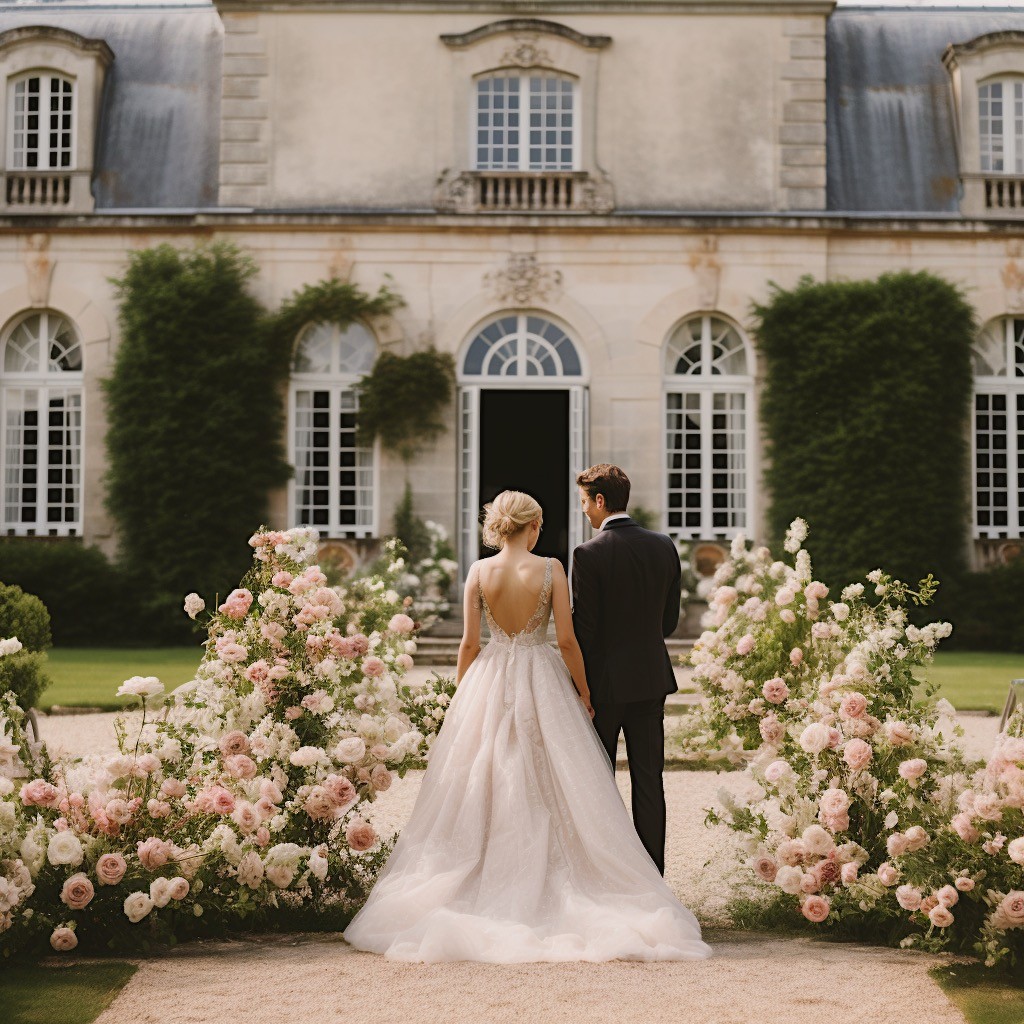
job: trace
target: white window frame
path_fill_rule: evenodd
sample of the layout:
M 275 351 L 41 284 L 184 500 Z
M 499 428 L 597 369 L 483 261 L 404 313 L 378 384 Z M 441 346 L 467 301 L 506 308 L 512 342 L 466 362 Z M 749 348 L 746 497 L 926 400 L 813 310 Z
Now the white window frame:
M 534 68 L 525 70 L 499 69 L 475 76 L 472 81 L 469 134 L 469 166 L 473 171 L 502 173 L 566 173 L 580 171 L 582 162 L 582 127 L 580 82 L 576 76 L 554 69 Z M 572 88 L 572 167 L 547 166 L 543 160 L 538 167 L 531 166 L 529 155 L 530 145 L 530 83 L 532 79 L 554 79 L 571 82 Z M 479 144 L 477 140 L 479 108 L 479 82 L 496 79 L 517 79 L 519 83 L 520 108 L 519 141 L 519 161 L 513 166 L 507 162 L 501 167 L 483 167 L 477 159 Z M 491 153 L 492 143 L 488 142 L 486 147 Z M 560 150 L 565 148 L 560 144 L 555 147 Z M 561 125 L 555 129 L 561 131 Z
M 48 537 L 77 536 L 82 534 L 85 441 L 86 432 L 84 370 L 52 370 L 43 339 L 49 336 L 49 317 L 56 317 L 66 322 L 75 335 L 84 360 L 84 346 L 80 330 L 71 318 L 55 309 L 27 310 L 8 324 L 0 340 L 0 532 L 9 536 L 33 536 Z M 51 504 L 43 497 L 50 483 L 45 479 L 49 469 L 49 439 L 42 439 L 48 429 L 49 398 L 63 393 L 65 400 L 74 396 L 78 397 L 78 441 L 72 448 L 77 455 L 71 465 L 75 478 L 72 485 L 77 493 L 74 519 L 51 524 L 46 515 Z M 36 516 L 32 522 L 7 520 L 7 486 L 20 486 L 13 477 L 22 467 L 20 445 L 18 465 L 10 465 L 11 449 L 8 445 L 8 416 L 12 403 L 12 391 L 34 390 L 38 392 L 37 410 L 39 439 L 37 445 Z M 8 371 L 4 369 L 8 342 L 18 327 L 37 315 L 40 319 L 39 367 L 26 371 Z
M 1024 78 L 1017 76 L 1003 76 L 995 78 L 989 78 L 979 83 L 977 93 L 979 133 L 979 165 L 982 172 L 995 175 L 1024 175 Z M 1000 86 L 1002 95 L 999 101 L 1002 105 L 1002 130 L 998 135 L 986 130 L 981 108 L 983 102 L 993 103 L 992 98 L 983 96 L 984 90 L 989 90 L 994 86 Z M 1002 151 L 999 158 L 1004 166 L 998 169 L 993 166 L 995 161 L 994 148 L 997 141 Z
M 718 312 L 691 314 L 678 321 L 669 333 L 663 349 L 663 390 L 661 432 L 664 454 L 662 460 L 662 492 L 664 496 L 662 530 L 677 540 L 701 541 L 729 540 L 740 533 L 750 535 L 757 513 L 756 422 L 755 353 L 744 331 L 730 318 Z M 742 395 L 744 403 L 744 450 L 743 523 L 722 528 L 714 527 L 712 447 L 714 400 L 717 395 Z M 668 462 L 675 449 L 668 447 L 669 428 L 669 397 L 675 395 L 697 395 L 700 418 L 701 492 L 699 527 L 670 526 L 670 477 L 674 471 Z M 711 374 L 713 334 L 712 321 L 721 321 L 735 332 L 742 343 L 747 370 L 744 374 Z M 688 375 L 670 372 L 667 365 L 669 349 L 677 332 L 696 319 L 701 319 L 701 353 L 699 373 Z M 681 511 L 685 518 L 685 504 Z
M 288 457 L 295 470 L 288 483 L 288 505 L 290 521 L 296 525 L 306 525 L 318 530 L 323 539 L 351 540 L 378 536 L 380 509 L 380 445 L 378 440 L 372 447 L 356 446 L 357 461 L 354 471 L 369 469 L 372 476 L 370 487 L 372 494 L 370 505 L 355 504 L 356 511 L 369 508 L 369 522 L 350 524 L 340 523 L 341 507 L 335 499 L 341 489 L 340 449 L 337 444 L 338 419 L 344 398 L 349 395 L 354 401 L 358 418 L 358 395 L 355 388 L 364 374 L 340 371 L 337 343 L 344 332 L 336 329 L 335 343 L 331 353 L 331 369 L 327 372 L 292 372 L 289 381 L 287 427 L 288 437 Z M 300 487 L 298 475 L 303 469 L 298 463 L 299 451 L 297 439 L 298 398 L 299 392 L 325 392 L 329 394 L 328 495 L 328 524 L 300 524 L 298 498 Z M 308 331 L 321 325 L 312 324 L 305 327 L 296 340 L 296 354 Z M 367 331 L 379 353 L 379 344 L 373 332 L 364 324 L 359 325 Z M 369 457 L 369 468 L 358 464 L 360 454 Z M 361 488 L 357 478 L 354 489 L 358 492 Z
M 972 395 L 971 446 L 971 498 L 973 539 L 1018 539 L 1022 537 L 1020 492 L 1024 490 L 1017 480 L 1024 474 L 1024 431 L 1017 430 L 1018 403 L 1024 416 L 1024 317 L 1004 316 L 986 324 L 974 346 L 975 371 Z M 989 416 L 993 414 L 991 407 L 991 396 L 1005 397 L 1006 507 L 1007 523 L 1004 527 L 991 523 L 982 526 L 979 522 L 979 492 L 978 473 L 987 471 L 978 466 L 979 453 L 977 419 L 977 395 L 990 395 Z M 1001 334 L 1002 358 L 994 373 L 977 372 L 993 353 L 992 347 L 981 357 L 979 341 L 992 338 L 994 334 Z M 988 491 L 1002 490 L 989 481 Z M 997 472 L 994 466 L 986 468 L 989 474 Z M 1017 360 L 1019 343 L 1022 361 Z
M 8 79 L 7 89 L 8 101 L 8 115 L 6 157 L 6 168 L 11 171 L 30 173 L 68 173 L 77 170 L 78 94 L 77 82 L 74 77 L 54 69 L 45 68 L 21 73 Z M 27 146 L 19 150 L 15 145 L 18 114 L 16 110 L 18 86 L 24 83 L 27 91 L 27 82 L 33 78 L 40 78 L 39 144 L 36 150 L 40 162 L 34 167 L 30 167 L 24 162 L 17 164 L 19 155 L 25 156 L 29 151 Z M 50 158 L 54 152 L 60 153 L 65 147 L 59 146 L 56 151 L 50 147 L 48 137 L 51 129 L 42 125 L 51 112 L 42 106 L 48 103 L 53 81 L 70 84 L 71 108 L 70 144 L 67 148 L 70 159 L 68 166 L 51 166 Z

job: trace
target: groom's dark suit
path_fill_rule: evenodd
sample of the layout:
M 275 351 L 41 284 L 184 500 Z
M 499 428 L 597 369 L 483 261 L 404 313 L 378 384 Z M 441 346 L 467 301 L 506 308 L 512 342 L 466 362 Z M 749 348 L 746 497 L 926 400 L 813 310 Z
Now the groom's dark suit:
M 607 521 L 601 531 L 574 550 L 572 576 L 574 629 L 583 654 L 594 713 L 594 725 L 614 765 L 619 732 L 624 731 L 631 779 L 633 819 L 638 835 L 663 874 L 666 812 L 662 774 L 664 767 L 664 697 L 678 689 L 664 640 L 675 628 L 679 618 L 681 575 L 678 553 L 670 537 L 641 528 L 629 518 Z

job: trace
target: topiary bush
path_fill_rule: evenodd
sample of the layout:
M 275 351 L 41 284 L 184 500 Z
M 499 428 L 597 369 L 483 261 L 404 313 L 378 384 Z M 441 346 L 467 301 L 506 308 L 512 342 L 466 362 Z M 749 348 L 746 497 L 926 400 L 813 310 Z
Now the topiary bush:
M 767 439 L 770 541 L 778 542 L 790 521 L 800 515 L 816 524 L 811 550 L 821 579 L 829 583 L 858 578 L 882 564 L 900 579 L 916 580 L 933 571 L 938 580 L 955 580 L 964 569 L 968 504 L 967 472 L 968 420 L 972 381 L 970 346 L 975 330 L 975 314 L 957 287 L 930 273 L 895 273 L 870 281 L 816 283 L 808 277 L 792 290 L 775 289 L 769 302 L 755 307 L 756 331 L 766 370 L 760 410 Z
M 108 402 L 108 447 L 107 506 L 118 525 L 119 555 L 144 631 L 156 642 L 186 642 L 192 634 L 180 613 L 182 596 L 191 589 L 225 596 L 250 559 L 245 540 L 267 518 L 268 492 L 286 482 L 291 472 L 285 457 L 282 381 L 288 377 L 290 350 L 247 288 L 257 271 L 252 259 L 227 243 L 181 251 L 167 245 L 132 253 L 124 276 L 119 281 L 121 339 L 105 389 Z
M 45 605 L 37 596 L 25 592 L 18 586 L 0 584 L 0 640 L 15 637 L 22 643 L 22 650 L 0 656 L 0 693 L 12 690 L 20 707 L 27 709 L 36 705 L 40 697 L 51 682 L 45 671 L 46 651 L 51 645 L 50 619 Z

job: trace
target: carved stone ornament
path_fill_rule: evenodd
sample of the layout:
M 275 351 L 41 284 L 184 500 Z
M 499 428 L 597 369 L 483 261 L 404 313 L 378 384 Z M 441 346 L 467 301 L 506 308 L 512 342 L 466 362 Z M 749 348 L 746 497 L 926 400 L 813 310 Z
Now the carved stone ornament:
M 1015 260 L 1010 260 L 1004 266 L 1001 272 L 1001 276 L 1005 291 L 1005 307 L 1008 313 L 1024 313 L 1024 270 Z
M 539 266 L 535 254 L 521 254 L 511 253 L 504 268 L 484 274 L 483 283 L 484 289 L 497 301 L 524 305 L 536 300 L 553 301 L 562 293 L 562 272 Z
M 717 307 L 721 267 L 717 257 L 717 239 L 712 236 L 703 237 L 699 250 L 690 255 L 689 263 L 696 279 L 698 304 L 704 309 L 712 309 Z
M 454 173 L 447 169 L 439 176 L 435 186 L 434 206 L 439 212 L 452 213 L 475 213 L 479 205 L 477 183 L 473 176 L 467 173 Z
M 50 238 L 47 234 L 35 233 L 27 238 L 24 260 L 25 264 L 29 301 L 33 306 L 44 307 L 49 304 L 49 296 L 54 264 L 49 253 Z
M 537 36 L 518 36 L 504 53 L 501 59 L 501 64 L 526 68 L 538 66 L 552 66 L 553 62 L 548 52 L 538 45 Z

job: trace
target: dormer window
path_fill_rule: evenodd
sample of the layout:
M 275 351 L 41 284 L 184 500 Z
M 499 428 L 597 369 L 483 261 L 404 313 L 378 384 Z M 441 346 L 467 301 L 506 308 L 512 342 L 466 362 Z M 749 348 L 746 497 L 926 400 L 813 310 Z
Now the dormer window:
M 82 213 L 94 209 L 91 184 L 99 103 L 105 73 L 114 56 L 104 41 L 89 39 L 63 29 L 42 26 L 12 29 L 0 34 L 0 66 L 6 74 L 0 81 L 6 89 L 6 100 L 0 107 L 0 130 L 6 147 L 0 203 L 5 214 L 51 212 Z
M 1024 174 L 1024 78 L 987 81 L 978 87 L 980 169 L 984 172 L 1008 174 Z

